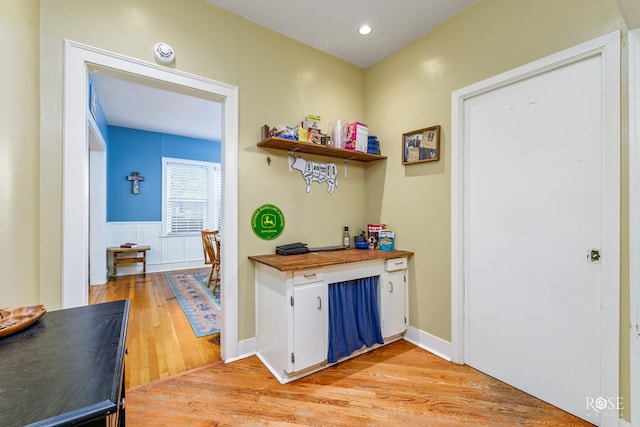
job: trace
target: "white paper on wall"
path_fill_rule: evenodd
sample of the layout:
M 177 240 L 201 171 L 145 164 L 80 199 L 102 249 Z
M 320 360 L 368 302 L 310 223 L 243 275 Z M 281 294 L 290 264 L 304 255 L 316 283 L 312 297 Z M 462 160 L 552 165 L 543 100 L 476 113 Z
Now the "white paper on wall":
M 308 161 L 300 157 L 295 156 L 290 153 L 289 156 L 289 163 L 290 171 L 293 169 L 300 171 L 306 183 L 306 192 L 309 194 L 312 182 L 316 182 L 320 183 L 327 182 L 328 187 L 327 192 L 333 194 L 335 188 L 338 184 L 337 179 L 338 173 L 337 166 L 333 163 L 324 163 Z

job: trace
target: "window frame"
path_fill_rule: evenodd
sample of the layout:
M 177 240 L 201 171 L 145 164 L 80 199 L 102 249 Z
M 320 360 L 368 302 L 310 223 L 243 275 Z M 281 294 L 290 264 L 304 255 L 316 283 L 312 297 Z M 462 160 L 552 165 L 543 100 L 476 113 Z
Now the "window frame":
M 169 231 L 168 216 L 168 167 L 170 163 L 174 163 L 207 168 L 208 172 L 207 217 L 207 222 L 203 227 L 211 230 L 218 229 L 221 219 L 221 206 L 218 204 L 222 201 L 220 191 L 216 192 L 216 175 L 221 187 L 221 163 L 178 158 L 166 157 L 162 157 L 162 236 L 165 237 L 199 235 L 201 231 L 185 232 L 173 232 Z

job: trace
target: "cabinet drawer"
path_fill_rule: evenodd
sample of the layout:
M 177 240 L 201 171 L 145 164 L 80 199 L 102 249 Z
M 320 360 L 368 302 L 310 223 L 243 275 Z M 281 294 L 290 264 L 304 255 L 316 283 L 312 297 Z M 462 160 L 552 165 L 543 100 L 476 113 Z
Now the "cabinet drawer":
M 305 270 L 299 271 L 294 272 L 293 279 L 293 284 L 296 285 L 311 283 L 320 282 L 323 280 L 323 275 L 321 271 L 317 270 Z
M 385 270 L 388 271 L 392 271 L 403 270 L 407 268 L 407 258 L 403 257 L 404 258 L 399 258 L 391 259 L 387 260 L 385 264 Z

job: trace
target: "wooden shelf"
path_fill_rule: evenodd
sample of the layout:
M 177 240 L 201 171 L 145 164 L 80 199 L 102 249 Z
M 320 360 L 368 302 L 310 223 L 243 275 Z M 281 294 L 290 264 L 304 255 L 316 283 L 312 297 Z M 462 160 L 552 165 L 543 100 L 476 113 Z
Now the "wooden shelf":
M 268 148 L 312 154 L 363 162 L 371 162 L 386 159 L 386 156 L 371 154 L 359 151 L 326 146 L 312 143 L 275 137 L 271 137 L 257 144 L 259 147 Z

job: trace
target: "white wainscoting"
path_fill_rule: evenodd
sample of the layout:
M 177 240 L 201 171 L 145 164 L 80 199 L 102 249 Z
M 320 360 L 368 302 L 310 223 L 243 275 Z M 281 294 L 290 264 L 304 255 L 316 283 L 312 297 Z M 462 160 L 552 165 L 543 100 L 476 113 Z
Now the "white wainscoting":
M 107 247 L 119 246 L 126 242 L 136 243 L 141 246 L 151 246 L 147 254 L 147 272 L 157 272 L 204 267 L 202 241 L 200 235 L 161 236 L 162 226 L 161 222 L 107 222 Z M 126 264 L 118 266 L 118 276 L 142 273 L 142 264 Z M 109 275 L 113 275 L 113 261 L 110 256 L 107 262 Z

